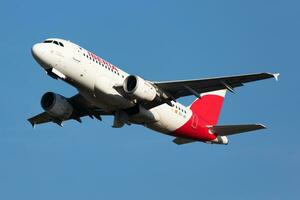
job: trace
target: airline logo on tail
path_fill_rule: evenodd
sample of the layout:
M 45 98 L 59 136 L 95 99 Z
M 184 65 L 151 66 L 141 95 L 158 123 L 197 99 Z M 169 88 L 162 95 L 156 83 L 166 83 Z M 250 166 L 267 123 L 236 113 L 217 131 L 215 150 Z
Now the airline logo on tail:
M 228 142 L 227 137 L 219 137 L 218 135 L 214 134 L 210 131 L 209 127 L 212 127 L 216 125 L 218 121 L 225 96 L 227 89 L 222 89 L 224 90 L 220 90 L 203 93 L 201 94 L 200 98 L 196 99 L 190 106 L 190 109 L 193 113 L 190 119 L 182 126 L 174 132 L 180 137 L 187 136 L 191 139 L 192 138 L 199 139 L 205 141 L 209 141 L 210 143 L 227 144 Z

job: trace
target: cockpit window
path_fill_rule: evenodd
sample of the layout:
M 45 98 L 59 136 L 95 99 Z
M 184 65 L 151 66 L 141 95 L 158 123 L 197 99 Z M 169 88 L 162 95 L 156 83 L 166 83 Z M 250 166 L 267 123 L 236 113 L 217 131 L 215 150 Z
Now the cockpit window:
M 64 47 L 64 44 L 61 42 L 60 42 L 53 40 L 46 40 L 42 43 L 53 43 L 62 47 Z

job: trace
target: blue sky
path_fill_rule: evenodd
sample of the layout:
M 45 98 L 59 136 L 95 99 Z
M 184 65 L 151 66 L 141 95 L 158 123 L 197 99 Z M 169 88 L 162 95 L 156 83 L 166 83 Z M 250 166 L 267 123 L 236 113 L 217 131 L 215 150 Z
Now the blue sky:
M 0 139 L 0 199 L 52 199 L 200 199 L 300 199 L 299 184 L 300 153 L 299 140 L 299 112 L 300 20 L 299 1 L 287 0 L 218 1 L 214 0 L 198 1 L 154 1 L 150 0 L 130 1 L 84 1 L 80 2 L 68 1 L 10 1 L 0 0 L 1 44 L 0 52 L 1 58 Z M 34 44 L 49 37 L 58 37 L 70 40 L 86 48 L 130 73 L 139 75 L 150 80 L 166 80 L 200 78 L 258 72 L 281 72 L 280 81 L 268 80 L 249 84 L 236 90 L 236 94 L 227 94 L 219 124 L 264 123 L 269 129 L 250 134 L 231 136 L 229 146 L 195 143 L 183 146 L 173 145 L 171 137 L 162 135 L 139 126 L 130 126 L 120 129 L 111 129 L 112 117 L 105 117 L 103 122 L 87 119 L 81 124 L 74 122 L 65 123 L 64 129 L 52 124 L 40 126 L 33 130 L 26 119 L 31 116 L 42 111 L 39 103 L 41 95 L 47 91 L 53 91 L 69 97 L 76 93 L 75 89 L 61 82 L 48 78 L 31 56 L 30 48 Z M 180 100 L 187 105 L 194 99 L 191 97 Z

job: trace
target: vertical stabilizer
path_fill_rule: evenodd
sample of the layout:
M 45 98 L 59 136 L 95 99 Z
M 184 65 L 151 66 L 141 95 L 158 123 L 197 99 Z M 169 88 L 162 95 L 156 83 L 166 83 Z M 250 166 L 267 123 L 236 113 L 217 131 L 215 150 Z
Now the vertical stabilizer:
M 224 90 L 218 90 L 205 93 L 201 93 L 201 98 L 196 99 L 190 106 L 190 108 L 193 112 L 199 119 L 199 125 L 205 126 L 203 125 L 209 125 L 213 126 L 217 124 L 225 96 L 227 89 L 222 89 Z

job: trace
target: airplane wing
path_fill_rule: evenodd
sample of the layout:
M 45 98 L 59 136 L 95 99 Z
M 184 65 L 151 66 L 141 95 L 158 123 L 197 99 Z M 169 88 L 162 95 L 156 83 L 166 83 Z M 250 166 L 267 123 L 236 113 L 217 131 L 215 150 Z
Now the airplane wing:
M 102 121 L 101 116 L 102 115 L 108 115 L 112 114 L 100 108 L 98 108 L 90 104 L 84 97 L 79 94 L 77 94 L 72 97 L 67 99 L 70 104 L 71 104 L 73 108 L 73 112 L 71 116 L 67 120 L 73 119 L 79 121 L 77 122 L 81 122 L 80 118 L 85 116 L 89 116 L 92 118 L 96 118 Z M 46 112 L 42 112 L 42 113 L 28 119 L 28 120 L 34 128 L 36 124 L 40 124 L 49 122 L 53 122 L 61 126 L 63 121 L 60 119 L 58 119 Z
M 33 127 L 37 124 L 45 123 L 50 122 L 53 120 L 51 116 L 48 113 L 44 112 L 42 113 L 41 113 L 35 116 L 28 119 L 28 120 L 31 124 Z
M 242 133 L 266 128 L 264 125 L 260 124 L 247 124 L 245 125 L 229 125 L 215 126 L 209 127 L 209 129 L 211 132 L 216 134 L 220 136 L 225 136 Z
M 153 82 L 156 86 L 162 90 L 167 93 L 174 99 L 186 96 L 193 95 L 200 97 L 201 93 L 212 91 L 223 89 L 227 89 L 233 92 L 235 87 L 243 86 L 244 83 L 246 83 L 265 79 L 272 78 L 278 79 L 279 74 L 265 73 L 258 73 L 256 74 L 250 74 L 235 76 L 222 77 L 214 78 L 201 79 L 189 80 L 171 81 L 159 82 Z

